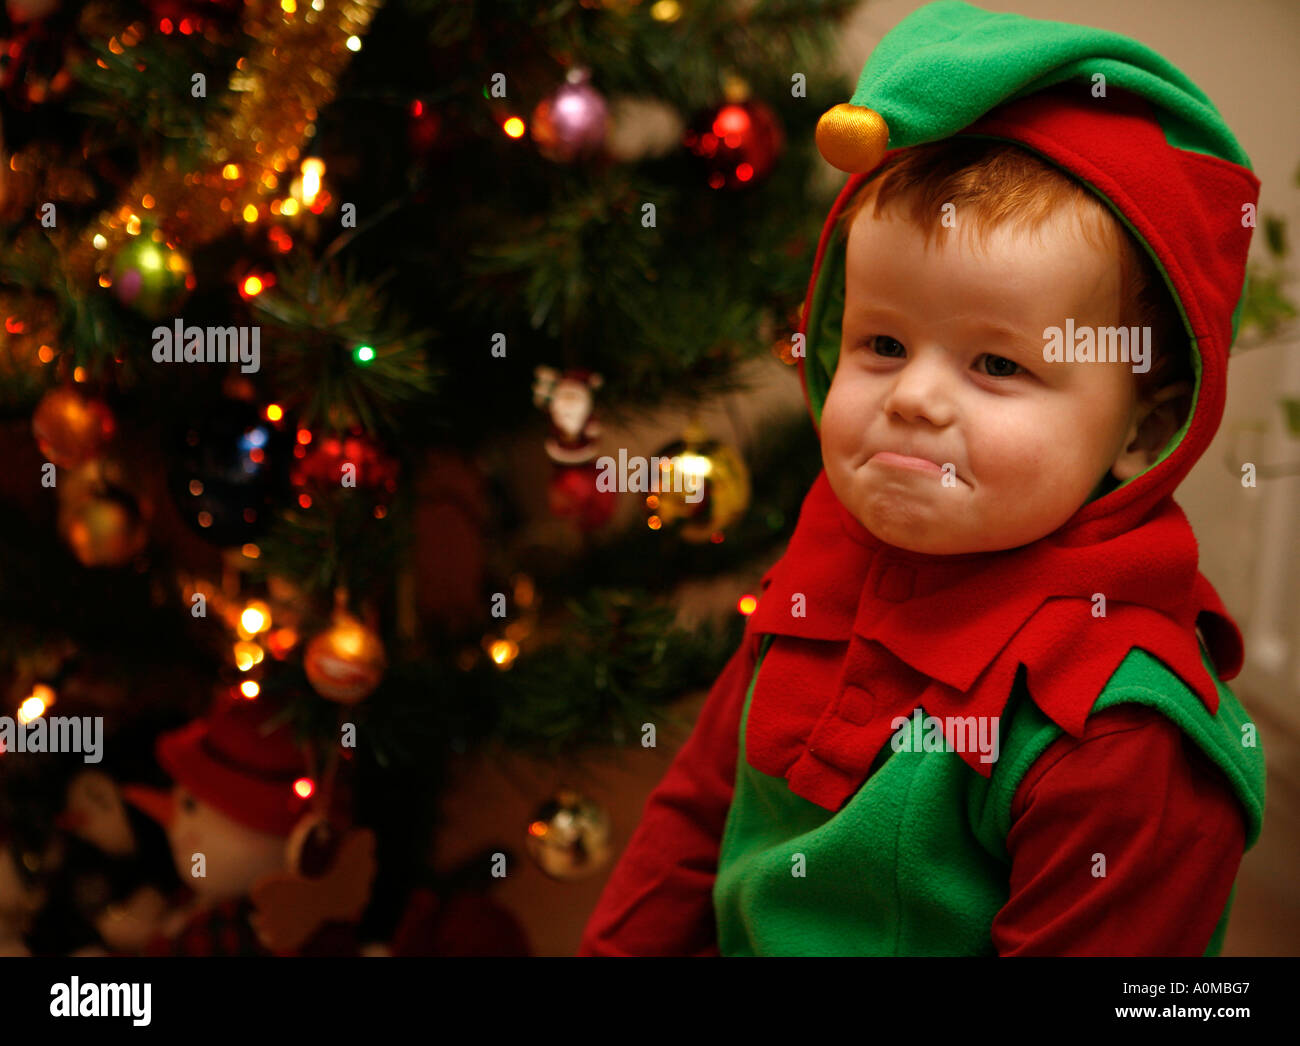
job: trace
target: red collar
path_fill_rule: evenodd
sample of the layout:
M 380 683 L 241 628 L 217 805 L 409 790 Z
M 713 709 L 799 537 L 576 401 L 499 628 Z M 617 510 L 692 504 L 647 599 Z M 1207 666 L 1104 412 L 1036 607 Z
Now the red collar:
M 1181 509 L 1168 496 L 1138 525 L 1090 543 L 1068 526 L 1030 545 L 1000 552 L 950 556 L 911 553 L 880 542 L 856 521 L 835 496 L 823 470 L 807 496 L 787 552 L 764 577 L 761 602 L 747 624 L 747 640 L 765 633 L 819 643 L 778 643 L 770 651 L 753 698 L 751 762 L 763 772 L 787 777 L 796 793 L 833 809 L 853 792 L 890 732 L 889 713 L 906 715 L 919 704 L 932 716 L 1000 716 L 1022 664 L 1031 698 L 1058 726 L 1079 737 L 1093 703 L 1131 648 L 1140 647 L 1160 659 L 1199 695 L 1211 713 L 1217 712 L 1218 689 L 1201 661 L 1196 629 L 1200 626 L 1221 679 L 1231 679 L 1242 667 L 1241 635 L 1207 580 L 1198 572 L 1195 538 Z M 809 730 L 810 705 L 784 710 L 777 690 L 795 682 L 802 692 L 826 704 Z M 987 778 L 993 768 L 975 752 L 962 752 L 968 764 Z

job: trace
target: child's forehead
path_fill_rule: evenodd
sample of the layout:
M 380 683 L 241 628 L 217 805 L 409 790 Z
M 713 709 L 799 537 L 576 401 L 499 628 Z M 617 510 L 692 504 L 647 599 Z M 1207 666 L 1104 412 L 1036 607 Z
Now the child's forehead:
M 886 222 L 868 219 L 856 224 L 847 244 L 843 280 L 846 320 L 861 308 L 891 306 L 909 313 L 921 312 L 933 316 L 959 310 L 1006 320 L 1016 325 L 1060 322 L 1057 313 L 1085 311 L 1102 323 L 1113 311 L 1123 311 L 1124 273 L 1114 252 L 1086 240 L 1064 215 L 1056 225 L 1044 225 L 1035 230 L 1003 225 L 979 239 L 968 229 L 948 227 L 926 239 L 924 230 L 900 215 Z
M 1085 245 L 1112 261 L 1117 261 L 1121 253 L 1112 228 L 1099 218 L 1095 210 L 1068 201 L 1048 209 L 1027 207 L 1018 213 L 999 213 L 995 218 L 976 205 L 945 202 L 930 210 L 909 198 L 894 197 L 876 213 L 874 191 L 843 221 L 842 234 L 849 257 L 869 251 L 884 227 L 918 241 L 924 251 L 951 249 L 988 254 L 1000 246 L 1012 246 L 1019 250 L 1074 251 Z
M 941 326 L 962 316 L 983 323 L 982 336 L 1001 323 L 1004 336 L 1018 331 L 1017 341 L 1073 315 L 1078 322 L 1111 324 L 1123 313 L 1124 278 L 1114 253 L 1089 243 L 1065 221 L 1060 227 L 1043 226 L 1035 232 L 1011 227 L 993 230 L 983 242 L 971 242 L 949 227 L 947 239 L 935 237 L 923 245 L 923 232 L 903 216 L 895 216 L 885 224 L 868 217 L 856 225 L 845 250 L 843 323 L 909 321 L 923 317 Z

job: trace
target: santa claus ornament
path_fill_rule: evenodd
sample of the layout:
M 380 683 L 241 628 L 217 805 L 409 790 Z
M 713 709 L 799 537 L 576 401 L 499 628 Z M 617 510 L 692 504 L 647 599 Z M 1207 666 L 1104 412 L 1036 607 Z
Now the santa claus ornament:
M 594 394 L 604 383 L 601 375 L 581 370 L 572 370 L 561 373 L 553 368 L 539 365 L 535 371 L 534 404 L 547 411 L 551 424 L 551 431 L 545 443 L 547 454 L 556 464 L 575 464 L 590 461 L 596 456 L 595 441 L 601 431 L 599 423 L 594 416 Z
M 608 521 L 616 505 L 616 492 L 597 489 L 597 470 L 593 462 L 596 455 L 596 440 L 602 430 L 595 416 L 594 393 L 604 384 L 601 375 L 583 370 L 570 370 L 562 373 L 551 367 L 540 366 L 535 369 L 534 404 L 548 413 L 551 424 L 545 447 L 548 456 L 556 464 L 548 485 L 548 506 L 555 515 L 573 522 L 583 531 L 594 530 Z

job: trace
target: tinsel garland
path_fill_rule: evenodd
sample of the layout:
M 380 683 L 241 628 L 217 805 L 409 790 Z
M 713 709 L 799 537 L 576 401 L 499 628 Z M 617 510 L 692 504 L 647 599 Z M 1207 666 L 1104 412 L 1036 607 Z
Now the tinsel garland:
M 286 195 L 279 185 L 300 158 L 302 143 L 313 135 L 318 112 L 334 98 L 338 78 L 353 54 L 348 41 L 365 33 L 383 0 L 302 0 L 301 4 L 270 0 L 248 0 L 242 31 L 257 44 L 239 60 L 227 86 L 237 99 L 233 115 L 215 122 L 207 132 L 203 166 L 196 170 L 182 170 L 174 157 L 166 157 L 141 169 L 117 205 L 88 224 L 68 260 L 70 269 L 85 281 L 107 270 L 123 244 L 147 223 L 156 227 L 156 237 L 173 247 L 192 248 L 216 240 L 234 225 L 252 223 L 271 216 L 270 198 Z

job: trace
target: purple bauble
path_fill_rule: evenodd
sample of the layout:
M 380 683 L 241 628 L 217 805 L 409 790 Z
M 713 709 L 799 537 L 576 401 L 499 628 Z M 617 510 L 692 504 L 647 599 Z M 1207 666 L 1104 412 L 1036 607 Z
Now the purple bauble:
M 534 110 L 532 120 L 532 134 L 542 155 L 553 161 L 566 163 L 599 151 L 605 141 L 608 123 L 608 110 L 604 97 L 583 79 L 570 76 L 570 82 L 563 85 L 550 97 L 541 101 Z

